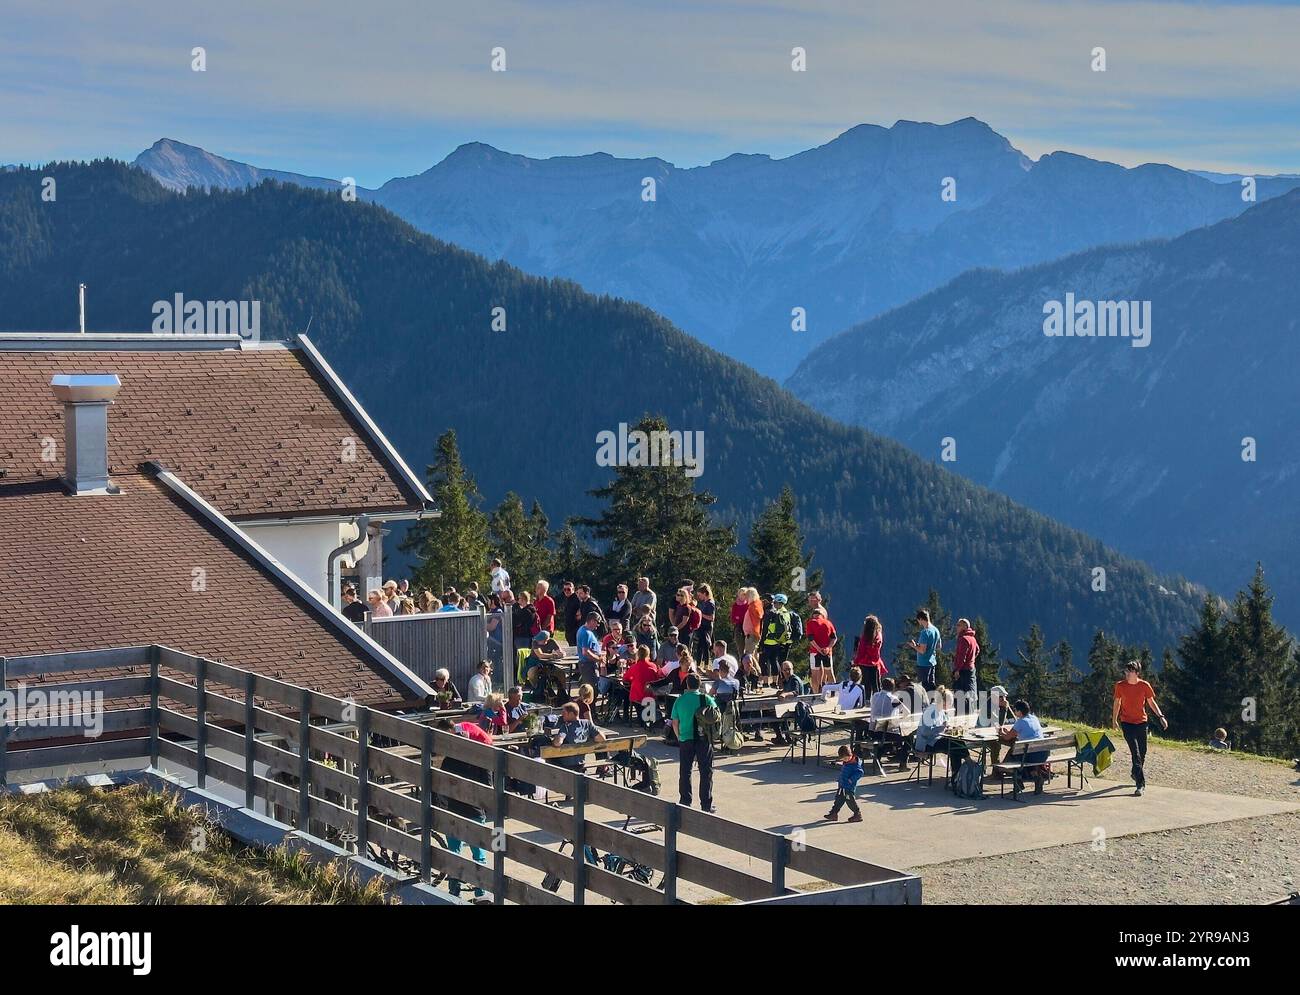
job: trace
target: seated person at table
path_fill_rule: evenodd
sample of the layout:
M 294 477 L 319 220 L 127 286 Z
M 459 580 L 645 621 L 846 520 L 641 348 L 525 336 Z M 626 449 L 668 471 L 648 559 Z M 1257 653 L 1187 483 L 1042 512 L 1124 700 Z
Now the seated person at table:
M 724 656 L 715 661 L 717 668 L 717 675 L 714 686 L 714 696 L 720 708 L 724 708 L 739 696 L 740 689 L 739 682 L 734 675 L 735 660 L 729 656 Z
M 902 673 L 896 682 L 895 693 L 906 710 L 906 714 L 916 714 L 924 711 L 929 702 L 929 697 L 924 687 L 909 674 Z
M 453 723 L 450 719 L 438 719 L 433 728 L 443 731 L 454 733 L 487 745 L 493 745 L 494 741 L 492 735 L 472 722 Z
M 740 667 L 737 677 L 742 683 L 742 687 L 754 691 L 758 690 L 761 667 L 757 654 L 752 652 L 747 652 L 742 654 L 740 661 Z
M 1012 702 L 1012 711 L 1016 721 L 1009 727 L 999 728 L 998 739 L 1001 744 L 1009 747 L 1018 742 L 1030 741 L 1043 738 L 1042 728 L 1038 718 L 1031 711 L 1029 703 L 1022 698 Z M 1026 773 L 1033 779 L 1035 786 L 1034 794 L 1042 794 L 1044 782 L 1051 776 L 1046 769 L 1049 752 L 1044 750 L 1029 752 L 1017 759 L 1025 765 L 1022 769 L 1022 773 Z
M 551 632 L 543 629 L 532 637 L 530 653 L 525 662 L 524 677 L 525 683 L 535 686 L 540 682 L 545 666 L 556 665 L 564 659 L 564 653 L 552 636 Z
M 445 695 L 449 696 L 444 703 L 449 706 L 460 704 L 462 700 L 459 691 L 451 680 L 449 672 L 446 668 L 440 668 L 435 673 L 432 686 L 435 696 L 440 698 Z M 443 707 L 443 702 L 439 701 L 439 707 Z
M 506 721 L 506 732 L 512 733 L 522 731 L 528 711 L 522 700 L 522 688 L 518 686 L 512 686 L 509 690 L 504 706 Z
M 483 702 L 479 710 L 478 725 L 495 736 L 504 732 L 508 723 L 503 699 L 499 693 L 489 693 Z
M 658 709 L 652 685 L 662 679 L 662 673 L 659 667 L 652 661 L 649 646 L 638 646 L 636 659 L 625 675 L 629 683 L 628 694 L 628 709 L 625 713 L 627 720 L 631 721 L 630 711 L 632 707 L 640 708 L 643 720 L 649 715 L 648 724 L 653 725 L 659 721 Z
M 675 668 L 668 672 L 668 676 L 671 681 L 670 689 L 672 693 L 680 694 L 684 693 L 686 680 L 689 676 L 697 673 L 693 659 L 685 644 L 681 644 L 676 649 L 676 663 Z
M 560 720 L 552 735 L 552 745 L 556 747 L 585 745 L 594 742 L 599 743 L 605 741 L 605 736 L 591 721 L 580 718 L 578 705 L 570 701 L 562 707 Z M 583 764 L 583 755 L 552 758 L 551 762 L 557 766 L 575 770 L 581 769 Z
M 728 654 L 728 644 L 722 640 L 715 640 L 712 644 L 712 657 L 711 670 L 716 674 L 720 668 L 720 664 L 724 659 L 730 663 L 730 673 L 733 678 L 738 677 L 740 670 L 738 662 L 733 655 Z
M 649 648 L 652 660 L 657 657 L 659 646 L 659 641 L 655 632 L 653 620 L 649 614 L 643 614 L 634 626 L 633 633 L 637 646 L 645 646 Z
M 579 688 L 577 694 L 577 702 L 579 718 L 590 721 L 593 721 L 593 714 L 592 707 L 594 703 L 595 695 L 595 689 L 589 684 L 582 684 Z
M 803 682 L 794 674 L 793 663 L 787 660 L 781 663 L 775 697 L 776 701 L 790 701 L 797 698 L 804 693 Z M 791 740 L 787 733 L 789 718 L 779 718 L 768 724 L 774 731 L 773 742 L 777 745 L 790 745 Z M 761 732 L 756 732 L 755 740 L 761 740 Z
M 895 693 L 895 682 L 893 678 L 884 678 L 881 682 L 881 689 L 874 694 L 871 699 L 871 721 L 877 722 L 907 714 L 903 704 Z
M 475 674 L 470 678 L 468 700 L 472 702 L 482 702 L 492 690 L 491 676 L 493 668 L 490 660 L 481 660 L 477 667 Z
M 666 631 L 664 639 L 659 645 L 655 659 L 666 676 L 678 666 L 678 631 L 676 627 L 670 626 Z
M 865 692 L 862 682 L 862 672 L 859 667 L 854 666 L 849 669 L 847 677 L 841 682 L 837 684 L 827 684 L 823 686 L 823 691 L 829 695 L 833 694 L 836 699 L 837 706 L 840 711 L 850 711 L 864 707 L 865 701 Z

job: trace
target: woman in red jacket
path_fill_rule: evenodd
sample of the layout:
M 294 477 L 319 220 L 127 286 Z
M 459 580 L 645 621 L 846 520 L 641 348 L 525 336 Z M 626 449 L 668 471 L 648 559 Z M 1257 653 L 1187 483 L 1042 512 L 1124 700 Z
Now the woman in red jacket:
M 862 631 L 852 664 L 862 669 L 864 689 L 868 698 L 881 688 L 881 679 L 888 674 L 888 668 L 881 656 L 881 650 L 883 643 L 883 628 L 875 615 L 868 615 L 864 620 Z

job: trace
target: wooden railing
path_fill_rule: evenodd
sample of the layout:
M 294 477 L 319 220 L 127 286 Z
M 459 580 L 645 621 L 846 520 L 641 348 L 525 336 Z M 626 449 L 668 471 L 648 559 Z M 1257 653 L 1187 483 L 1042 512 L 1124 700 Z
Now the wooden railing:
M 199 789 L 218 784 L 243 792 L 244 806 L 253 810 L 258 798 L 305 834 L 351 838 L 363 857 L 372 843 L 411 862 L 424 882 L 440 874 L 491 892 L 498 903 L 565 904 L 569 900 L 510 872 L 509 862 L 569 884 L 572 903 L 583 904 L 590 893 L 624 904 L 678 903 L 682 885 L 697 885 L 701 894 L 750 901 L 792 894 L 786 874 L 795 873 L 844 888 L 863 888 L 862 901 L 919 901 L 919 882 L 913 877 L 697 810 L 431 727 L 425 722 L 384 712 L 166 647 L 152 646 L 0 660 L 0 681 L 110 667 L 133 667 L 131 676 L 34 685 L 48 695 L 61 690 L 100 690 L 105 700 L 137 698 L 104 714 L 104 730 L 115 738 L 31 748 L 14 745 L 57 735 L 48 723 L 25 723 L 0 741 L 0 772 L 149 757 L 152 768 L 165 761 L 192 772 Z M 585 844 L 650 868 L 663 878 L 658 887 L 586 862 Z M 507 791 L 509 778 L 571 797 L 569 811 Z M 488 851 L 491 864 L 484 866 L 435 844 L 438 833 Z M 601 822 L 601 810 L 660 826 L 654 835 L 629 832 Z M 448 756 L 486 772 L 485 784 L 439 769 L 434 762 Z M 483 811 L 488 821 L 480 822 L 435 805 L 435 798 L 456 800 Z M 698 851 L 719 848 L 762 868 L 757 873 Z M 537 840 L 538 835 L 572 842 L 571 854 Z

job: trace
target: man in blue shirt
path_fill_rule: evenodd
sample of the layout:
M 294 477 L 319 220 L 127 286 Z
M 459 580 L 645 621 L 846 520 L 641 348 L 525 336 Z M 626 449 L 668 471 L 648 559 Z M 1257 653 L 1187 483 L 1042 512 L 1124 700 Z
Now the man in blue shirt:
M 588 614 L 577 634 L 578 671 L 582 682 L 590 684 L 594 687 L 599 681 L 604 663 L 604 652 L 599 638 L 595 633 L 601 621 L 601 616 L 594 614 Z
M 937 655 L 941 647 L 941 639 L 939 631 L 931 622 L 928 610 L 920 608 L 915 615 L 919 630 L 917 636 L 909 642 L 909 647 L 916 652 L 916 663 L 917 679 L 928 693 L 934 691 L 936 684 Z
M 1000 743 L 1010 746 L 1015 743 L 1043 739 L 1043 733 L 1040 721 L 1032 712 L 1029 703 L 1022 698 L 1012 702 L 1012 711 L 1016 720 L 1009 729 L 1004 727 L 999 730 L 998 736 Z M 1041 765 L 1046 765 L 1049 755 L 1048 750 L 1026 752 L 1020 760 L 1025 765 L 1018 776 L 1029 773 L 1035 785 L 1035 794 L 1043 794 L 1044 780 L 1048 775 Z

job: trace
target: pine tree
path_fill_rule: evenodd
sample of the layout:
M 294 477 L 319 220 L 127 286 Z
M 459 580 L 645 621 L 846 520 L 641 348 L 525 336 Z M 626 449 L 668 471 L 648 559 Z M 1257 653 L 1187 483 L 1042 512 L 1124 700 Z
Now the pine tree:
M 796 516 L 796 504 L 793 490 L 786 484 L 778 498 L 768 505 L 753 524 L 749 538 L 750 555 L 746 564 L 746 577 L 762 593 L 787 593 L 789 608 L 807 622 L 807 592 L 821 589 L 823 575 L 820 569 L 810 570 L 813 553 L 804 554 L 802 534 Z
M 418 557 L 413 583 L 416 590 L 429 588 L 439 595 L 447 584 L 462 587 L 471 580 L 485 581 L 488 562 L 487 519 L 478 506 L 481 499 L 474 481 L 468 474 L 462 462 L 454 430 L 449 430 L 437 439 L 435 463 L 427 468 L 427 482 L 440 516 L 419 521 L 408 532 L 399 549 L 403 552 L 414 552 Z
M 736 529 L 714 524 L 709 510 L 717 501 L 710 492 L 694 490 L 694 479 L 686 475 L 686 467 L 661 461 L 662 465 L 617 466 L 612 482 L 589 493 L 608 505 L 596 518 L 576 518 L 573 523 L 589 530 L 596 542 L 604 544 L 605 552 L 594 559 L 594 580 L 603 590 L 641 574 L 650 577 L 654 588 L 667 590 L 689 578 L 696 583 L 709 582 L 715 589 L 726 590 L 740 575 L 740 560 L 735 551 Z M 648 433 L 668 431 L 662 418 L 645 418 L 633 430 Z
M 977 686 L 983 691 L 1001 683 L 1001 673 L 1002 665 L 1000 645 L 993 644 L 985 620 L 980 616 L 974 619 L 972 626 L 980 652 L 976 661 Z
M 1110 726 L 1115 685 L 1121 677 L 1119 659 L 1124 649 L 1101 630 L 1096 630 L 1089 650 L 1088 659 L 1089 670 L 1081 682 L 1079 717 L 1086 724 L 1105 728 Z
M 556 535 L 556 550 L 552 562 L 551 584 L 553 597 L 557 596 L 560 584 L 567 579 L 580 584 L 589 574 L 592 561 L 592 554 L 576 531 L 572 521 L 567 521 Z
M 1055 647 L 1056 662 L 1050 672 L 1046 698 L 1042 708 L 1043 714 L 1067 720 L 1076 720 L 1080 719 L 1081 675 L 1073 661 L 1073 649 L 1067 641 L 1061 639 Z
M 511 490 L 488 518 L 489 535 L 492 545 L 492 554 L 501 558 L 517 589 L 531 592 L 536 581 L 550 576 L 552 555 L 547 546 L 549 536 L 548 521 L 538 502 L 534 501 L 531 514 L 525 515 L 522 499 Z
M 1262 567 L 1258 565 L 1248 589 L 1236 594 L 1228 627 L 1229 655 L 1222 669 L 1227 675 L 1229 697 L 1220 704 L 1226 717 L 1223 723 L 1239 748 L 1262 753 L 1282 754 L 1295 747 L 1298 727 L 1295 714 L 1297 678 L 1293 643 L 1288 633 L 1272 620 L 1273 597 L 1265 583 Z
M 1008 662 L 1008 685 L 1012 698 L 1024 698 L 1034 710 L 1038 711 L 1049 698 L 1049 683 L 1050 679 L 1044 639 L 1038 624 L 1034 623 L 1016 651 L 1016 659 Z

